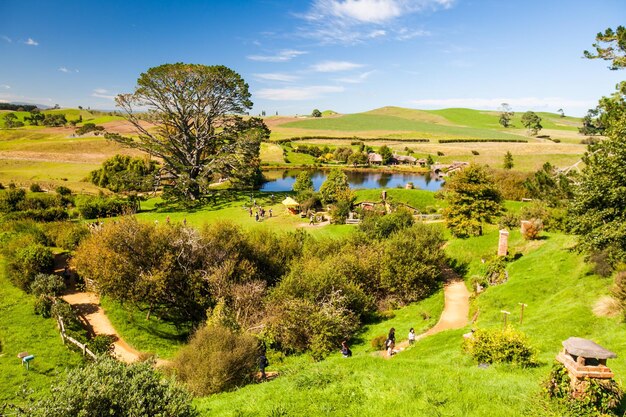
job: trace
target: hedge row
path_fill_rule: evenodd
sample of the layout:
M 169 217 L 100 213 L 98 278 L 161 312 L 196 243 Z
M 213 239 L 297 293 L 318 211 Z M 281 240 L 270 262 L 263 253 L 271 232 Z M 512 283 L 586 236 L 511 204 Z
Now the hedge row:
M 318 135 L 314 136 L 300 136 L 276 140 L 272 142 L 280 144 L 293 141 L 312 140 L 318 139 L 319 140 L 340 140 L 363 141 L 373 141 L 392 140 L 414 142 L 430 142 L 430 139 L 418 138 L 366 138 L 354 136 L 350 137 L 321 136 Z
M 441 139 L 437 141 L 440 143 L 454 143 L 475 142 L 512 142 L 527 143 L 528 141 L 529 140 L 521 139 Z

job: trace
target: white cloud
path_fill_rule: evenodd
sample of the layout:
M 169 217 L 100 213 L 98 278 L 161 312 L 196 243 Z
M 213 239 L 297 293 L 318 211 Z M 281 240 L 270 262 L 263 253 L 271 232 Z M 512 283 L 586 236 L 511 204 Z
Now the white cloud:
M 0 88 L 5 89 L 9 89 L 11 88 L 10 85 L 4 84 L 0 84 Z
M 255 77 L 259 79 L 269 81 L 290 82 L 294 82 L 300 79 L 299 76 L 281 73 L 262 73 L 258 74 L 254 74 Z
M 34 46 L 38 46 L 39 44 L 39 43 L 31 38 L 28 38 L 28 40 L 24 42 L 27 45 Z
M 418 29 L 408 29 L 400 24 L 402 19 L 413 14 L 433 10 L 447 9 L 453 6 L 455 0 L 314 0 L 308 12 L 301 16 L 307 23 L 306 27 L 300 28 L 300 35 L 306 37 L 313 37 L 324 43 L 359 43 L 369 39 L 379 38 L 394 32 L 396 40 L 407 40 L 415 37 L 428 35 L 429 31 Z
M 115 95 L 108 94 L 109 92 L 108 90 L 101 88 L 96 88 L 91 95 L 93 97 L 106 99 L 110 100 L 114 100 L 115 96 Z
M 247 56 L 247 58 L 254 61 L 271 62 L 285 62 L 290 60 L 296 57 L 307 53 L 306 51 L 294 50 L 283 50 L 273 55 L 253 55 Z
M 371 71 L 365 72 L 357 75 L 353 77 L 348 77 L 340 78 L 335 81 L 337 81 L 345 83 L 352 83 L 350 84 L 362 83 L 371 75 L 377 71 L 373 70 Z
M 345 61 L 325 61 L 314 65 L 310 68 L 314 71 L 319 72 L 337 72 L 350 70 L 362 67 L 364 65 Z
M 276 89 L 262 89 L 256 92 L 255 96 L 263 99 L 279 101 L 292 101 L 314 99 L 319 98 L 326 94 L 343 92 L 345 89 L 339 86 L 309 86 L 307 87 L 291 87 Z
M 5 35 L 1 35 L 3 36 L 0 36 L 4 41 L 8 43 L 12 43 L 12 39 Z
M 437 99 L 421 99 L 411 100 L 410 103 L 421 108 L 449 108 L 462 107 L 489 110 L 496 110 L 500 107 L 502 103 L 508 103 L 514 111 L 529 110 L 537 110 L 554 111 L 559 108 L 569 108 L 583 111 L 596 105 L 598 101 L 590 100 L 584 100 L 570 99 L 559 97 L 524 97 L 514 98 L 508 97 L 506 98 L 459 98 Z
M 70 71 L 65 67 L 59 67 L 58 69 L 60 72 L 69 73 Z

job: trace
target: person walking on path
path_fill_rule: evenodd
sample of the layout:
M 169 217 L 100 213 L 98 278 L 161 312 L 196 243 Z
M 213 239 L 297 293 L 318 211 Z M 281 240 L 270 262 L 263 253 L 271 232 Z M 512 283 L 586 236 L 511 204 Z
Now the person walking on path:
M 314 225 L 315 223 L 314 224 L 315 217 L 312 213 L 310 216 L 310 220 L 309 225 Z
M 386 345 L 387 347 L 388 356 L 391 357 L 393 354 L 393 350 L 395 346 L 395 328 L 392 327 L 389 332 Z
M 413 345 L 415 342 L 416 335 L 414 329 L 415 328 L 411 328 L 409 332 L 408 338 L 409 344 L 409 345 Z

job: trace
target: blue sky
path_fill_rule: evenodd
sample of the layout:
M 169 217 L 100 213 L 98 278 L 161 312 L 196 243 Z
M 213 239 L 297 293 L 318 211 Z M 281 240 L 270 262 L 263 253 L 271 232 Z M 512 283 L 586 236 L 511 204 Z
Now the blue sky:
M 114 108 L 113 95 L 132 91 L 140 73 L 153 66 L 174 62 L 229 65 L 249 83 L 255 105 L 251 113 L 308 114 L 314 108 L 349 113 L 390 105 L 425 109 L 455 107 L 494 109 L 506 101 L 516 110 L 554 111 L 562 107 L 567 114 L 581 115 L 603 95 L 609 95 L 618 81 L 624 78 L 624 72 L 608 71 L 606 62 L 581 59 L 583 50 L 591 48 L 596 32 L 626 23 L 626 0 L 517 1 L 507 0 L 280 0 L 198 1 L 28 1 L 0 0 L 0 101 L 21 101 L 68 107 Z

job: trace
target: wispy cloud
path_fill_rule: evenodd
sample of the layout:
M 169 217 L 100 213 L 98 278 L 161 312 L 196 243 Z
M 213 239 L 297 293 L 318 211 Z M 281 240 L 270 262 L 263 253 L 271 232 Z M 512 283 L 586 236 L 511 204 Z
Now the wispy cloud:
M 262 73 L 258 74 L 254 74 L 255 77 L 262 80 L 269 81 L 290 82 L 294 82 L 300 79 L 299 76 L 281 73 Z
M 326 43 L 358 43 L 370 39 L 392 36 L 395 40 L 406 40 L 421 36 L 426 36 L 430 32 L 420 29 L 410 29 L 401 25 L 402 19 L 413 14 L 428 11 L 447 9 L 453 6 L 455 0 L 314 0 L 308 12 L 300 16 L 305 22 L 305 26 L 300 31 L 301 36 L 312 37 Z
M 306 51 L 287 49 L 289 50 L 282 50 L 275 54 L 271 55 L 251 55 L 247 56 L 247 58 L 254 61 L 269 62 L 284 62 L 289 61 L 294 58 L 298 56 L 303 55 L 307 53 Z
M 477 109 L 496 110 L 500 107 L 502 103 L 507 103 L 515 110 L 538 109 L 554 111 L 559 108 L 566 108 L 587 109 L 592 107 L 598 103 L 592 100 L 581 100 L 558 97 L 521 97 L 517 98 L 507 97 L 499 98 L 459 98 L 437 99 L 422 99 L 410 100 L 411 104 L 421 107 L 428 108 L 444 108 L 465 107 Z
M 0 84 L 0 88 L 5 89 L 10 89 L 11 87 L 10 85 L 4 84 Z
M 5 35 L 1 35 L 3 36 L 0 36 L 0 38 L 4 40 L 4 41 L 8 43 L 12 43 L 12 39 Z
M 114 100 L 115 96 L 115 95 L 110 94 L 109 90 L 108 90 L 101 88 L 97 88 L 95 89 L 94 89 L 91 95 L 93 97 L 106 99 L 110 100 Z
M 80 71 L 77 69 L 69 69 L 66 67 L 62 66 L 58 68 L 58 71 L 65 73 L 77 73 Z
M 336 79 L 336 81 L 346 83 L 354 84 L 361 83 L 365 82 L 367 78 L 371 75 L 377 71 L 373 70 L 371 71 L 365 72 L 354 76 L 352 77 L 344 77 Z
M 339 93 L 345 91 L 345 88 L 340 86 L 309 86 L 305 87 L 291 87 L 276 89 L 262 89 L 256 92 L 255 96 L 263 99 L 279 101 L 293 101 L 313 99 L 319 98 L 329 93 Z
M 31 38 L 28 38 L 27 41 L 24 42 L 24 44 L 31 46 L 38 46 L 39 44 L 40 43 L 36 41 Z
M 332 72 L 336 72 L 352 70 L 358 68 L 363 67 L 363 65 L 346 61 L 325 61 L 314 65 L 310 68 L 314 71 L 327 73 Z

